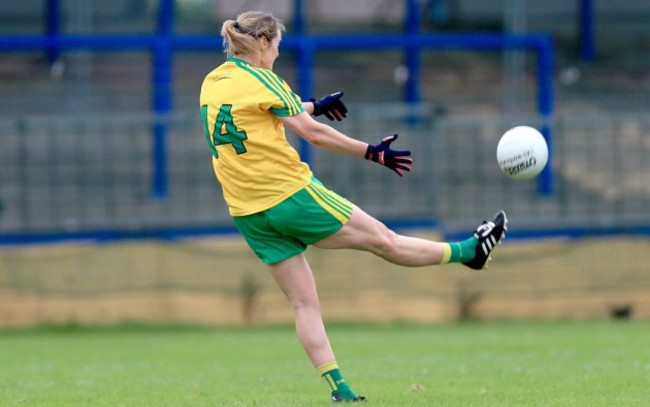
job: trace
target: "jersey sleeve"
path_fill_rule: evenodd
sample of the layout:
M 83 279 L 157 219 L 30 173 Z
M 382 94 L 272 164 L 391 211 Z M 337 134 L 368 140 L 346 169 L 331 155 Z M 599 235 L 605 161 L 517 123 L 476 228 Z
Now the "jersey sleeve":
M 285 81 L 274 73 L 270 71 L 266 71 L 267 87 L 270 91 L 272 95 L 266 108 L 269 111 L 276 116 L 283 117 L 288 117 L 296 115 L 304 111 L 300 97 L 294 93 Z

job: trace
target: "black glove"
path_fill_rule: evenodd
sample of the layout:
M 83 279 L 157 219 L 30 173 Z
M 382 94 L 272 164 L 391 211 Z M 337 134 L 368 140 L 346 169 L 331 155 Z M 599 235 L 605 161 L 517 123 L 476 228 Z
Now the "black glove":
M 340 121 L 347 116 L 348 109 L 340 99 L 344 93 L 340 91 L 324 97 L 318 100 L 313 98 L 309 99 L 314 105 L 313 116 L 319 116 L 323 114 L 331 121 L 337 120 Z
M 410 171 L 411 165 L 413 162 L 413 158 L 408 158 L 411 154 L 411 152 L 406 150 L 402 151 L 394 150 L 390 149 L 390 144 L 398 138 L 398 134 L 394 134 L 394 135 L 386 137 L 377 145 L 370 145 L 369 143 L 365 156 L 365 158 L 383 165 L 395 171 L 398 175 L 403 176 L 403 171 Z

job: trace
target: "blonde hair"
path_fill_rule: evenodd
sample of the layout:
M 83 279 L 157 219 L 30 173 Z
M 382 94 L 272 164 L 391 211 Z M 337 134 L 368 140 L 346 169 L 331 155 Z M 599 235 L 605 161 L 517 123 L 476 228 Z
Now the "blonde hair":
M 226 20 L 223 24 L 221 30 L 223 41 L 224 52 L 230 57 L 236 55 L 245 55 L 252 54 L 259 51 L 258 39 L 264 37 L 271 42 L 279 33 L 285 31 L 285 27 L 282 21 L 278 19 L 269 13 L 258 11 L 249 11 L 240 14 L 236 20 Z

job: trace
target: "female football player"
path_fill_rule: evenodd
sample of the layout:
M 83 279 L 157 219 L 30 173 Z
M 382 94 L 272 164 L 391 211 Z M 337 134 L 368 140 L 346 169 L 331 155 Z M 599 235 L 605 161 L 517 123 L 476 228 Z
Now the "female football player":
M 347 136 L 311 116 L 326 115 L 331 121 L 346 118 L 347 110 L 338 92 L 318 100 L 303 101 L 273 69 L 285 28 L 282 22 L 269 13 L 250 11 L 224 22 L 221 31 L 227 60 L 206 76 L 201 87 L 200 106 L 204 129 L 212 156 L 213 168 L 236 226 L 254 252 L 269 268 L 271 275 L 288 298 L 294 311 L 297 335 L 312 364 L 331 388 L 331 397 L 334 402 L 363 400 L 343 378 L 324 327 L 314 277 L 303 252 L 310 245 L 325 249 L 349 248 L 370 252 L 394 264 L 413 267 L 458 262 L 479 270 L 486 265 L 495 246 L 504 236 L 507 224 L 505 213 L 500 210 L 491 221 L 482 223 L 468 240 L 452 243 L 436 242 L 397 234 L 355 205 L 324 186 L 285 138 L 285 127 L 289 128 L 314 146 L 335 153 L 371 160 L 389 168 L 401 176 L 412 167 L 411 152 L 391 149 L 391 143 L 397 139 L 397 134 L 386 137 L 377 144 L 369 144 Z

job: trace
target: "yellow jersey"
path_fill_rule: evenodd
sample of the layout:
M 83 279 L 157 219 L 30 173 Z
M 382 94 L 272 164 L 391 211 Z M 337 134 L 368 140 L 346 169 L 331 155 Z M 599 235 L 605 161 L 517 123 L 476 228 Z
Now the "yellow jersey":
M 230 57 L 221 65 L 208 74 L 201 85 L 200 103 L 203 126 L 212 155 L 213 168 L 217 178 L 222 187 L 225 200 L 232 216 L 244 216 L 263 211 L 274 206 L 309 184 L 313 175 L 308 165 L 301 161 L 298 153 L 287 141 L 284 126 L 278 117 L 288 117 L 304 112 L 300 99 L 281 78 L 270 70 L 255 67 L 241 59 Z

